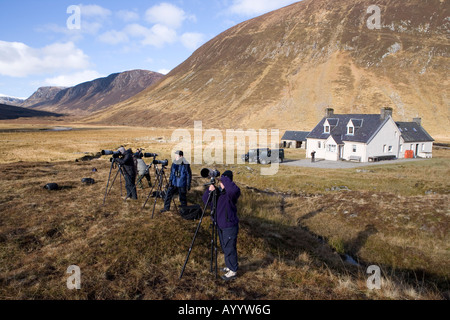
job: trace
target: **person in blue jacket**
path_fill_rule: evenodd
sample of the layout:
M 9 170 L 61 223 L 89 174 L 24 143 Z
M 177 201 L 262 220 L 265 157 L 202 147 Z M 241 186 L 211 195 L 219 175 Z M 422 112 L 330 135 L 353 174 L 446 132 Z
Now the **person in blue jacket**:
M 239 229 L 239 219 L 237 213 L 237 202 L 241 194 L 240 188 L 233 182 L 233 171 L 225 171 L 220 179 L 220 184 L 217 188 L 217 205 L 216 210 L 218 231 L 220 243 L 224 254 L 224 258 L 226 267 L 221 270 L 226 273 L 222 277 L 223 280 L 228 281 L 236 278 L 239 266 L 238 262 L 237 245 L 237 241 Z M 208 200 L 210 192 L 214 191 L 216 187 L 212 184 L 205 192 L 203 196 L 203 201 L 205 205 Z
M 169 179 L 169 187 L 165 196 L 164 209 L 161 210 L 161 214 L 165 212 L 170 211 L 171 202 L 174 195 L 177 193 L 179 194 L 179 199 L 182 207 L 187 207 L 187 192 L 191 190 L 192 174 L 190 164 L 185 160 L 183 151 L 175 151 L 176 158 L 171 167 L 171 171 Z

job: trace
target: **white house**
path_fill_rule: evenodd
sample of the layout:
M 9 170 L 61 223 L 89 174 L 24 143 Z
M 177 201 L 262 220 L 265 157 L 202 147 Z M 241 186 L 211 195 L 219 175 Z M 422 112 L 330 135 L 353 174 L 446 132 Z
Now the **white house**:
M 415 118 L 413 122 L 397 122 L 401 135 L 400 148 L 400 154 L 399 158 L 404 158 L 407 150 L 411 150 L 414 157 L 427 158 L 432 158 L 432 152 L 434 139 L 425 131 L 421 124 L 421 118 Z
M 335 161 L 342 160 L 364 162 L 403 158 L 409 154 L 406 150 L 414 150 L 414 157 L 432 157 L 433 140 L 423 128 L 417 118 L 414 122 L 402 122 L 396 123 L 392 118 L 393 109 L 389 108 L 383 108 L 380 114 L 352 114 L 342 115 L 334 114 L 334 109 L 326 109 L 326 115 L 307 137 L 307 157 L 311 158 L 313 151 L 315 154 L 315 158 Z

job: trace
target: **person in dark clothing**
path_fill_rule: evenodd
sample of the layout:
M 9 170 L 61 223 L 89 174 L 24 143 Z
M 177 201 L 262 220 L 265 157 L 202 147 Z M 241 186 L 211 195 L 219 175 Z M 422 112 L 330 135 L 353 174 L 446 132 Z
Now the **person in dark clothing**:
M 136 170 L 132 150 L 130 149 L 126 150 L 123 146 L 117 150 L 121 153 L 121 157 L 117 158 L 116 161 L 118 164 L 122 166 L 125 181 L 125 185 L 127 193 L 126 200 L 130 199 L 137 200 L 137 195 L 135 183 L 136 177 Z
M 176 158 L 171 167 L 171 171 L 169 179 L 169 187 L 165 196 L 164 209 L 161 210 L 161 214 L 165 212 L 170 211 L 171 202 L 175 194 L 178 193 L 180 202 L 182 207 L 187 207 L 187 192 L 190 191 L 192 179 L 192 174 L 190 165 L 184 157 L 183 151 L 176 151 Z
M 221 177 L 219 188 L 212 185 L 206 190 L 203 196 L 203 201 L 205 205 L 208 200 L 210 193 L 215 190 L 218 192 L 217 197 L 216 217 L 217 222 L 219 238 L 224 257 L 226 267 L 221 270 L 226 273 L 221 278 L 226 281 L 234 279 L 237 277 L 237 272 L 239 267 L 237 249 L 237 241 L 239 229 L 239 219 L 237 215 L 237 202 L 241 194 L 240 188 L 233 182 L 233 173 L 230 171 L 225 171 Z

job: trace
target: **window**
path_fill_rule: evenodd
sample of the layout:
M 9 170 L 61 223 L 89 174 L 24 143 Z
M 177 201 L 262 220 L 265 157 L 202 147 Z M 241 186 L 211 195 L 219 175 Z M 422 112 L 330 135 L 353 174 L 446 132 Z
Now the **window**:
M 327 151 L 331 152 L 336 153 L 337 147 L 337 146 L 333 144 L 329 144 L 327 150 Z
M 391 153 L 393 150 L 393 146 L 389 146 L 388 151 Z
M 422 151 L 425 151 L 425 144 L 422 144 Z
M 325 134 L 326 133 L 330 133 L 330 126 L 325 126 L 324 129 Z
M 387 145 L 384 145 L 383 148 L 383 153 L 386 153 L 387 151 Z
M 354 133 L 354 127 L 349 126 L 348 129 L 348 133 L 349 135 L 353 135 Z
M 353 152 L 354 153 L 358 152 L 357 151 L 357 146 L 355 145 L 352 146 Z
M 322 145 L 321 147 L 321 141 L 318 141 L 318 149 L 321 149 Z

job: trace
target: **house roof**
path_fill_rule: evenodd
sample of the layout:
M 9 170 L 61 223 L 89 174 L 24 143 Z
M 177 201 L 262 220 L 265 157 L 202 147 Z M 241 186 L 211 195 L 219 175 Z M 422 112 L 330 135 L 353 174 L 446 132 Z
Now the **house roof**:
M 310 134 L 310 132 L 298 131 L 286 131 L 282 138 L 282 140 L 301 141 L 306 141 L 306 137 Z
M 388 119 L 382 119 L 380 114 L 350 114 L 342 115 L 334 114 L 329 118 L 325 117 L 319 123 L 306 138 L 313 139 L 328 139 L 331 134 L 338 144 L 342 144 L 343 141 L 367 143 Z M 355 131 L 353 135 L 347 134 L 347 126 L 351 119 L 355 125 Z M 327 120 L 330 124 L 330 119 L 333 124 L 336 123 L 336 125 L 331 127 L 331 133 L 324 133 L 324 125 Z M 361 125 L 361 127 L 357 127 L 357 125 Z
M 426 131 L 421 125 L 415 122 L 396 122 L 397 126 L 398 126 L 401 133 L 402 137 L 405 142 L 431 142 L 435 140 L 426 132 Z

